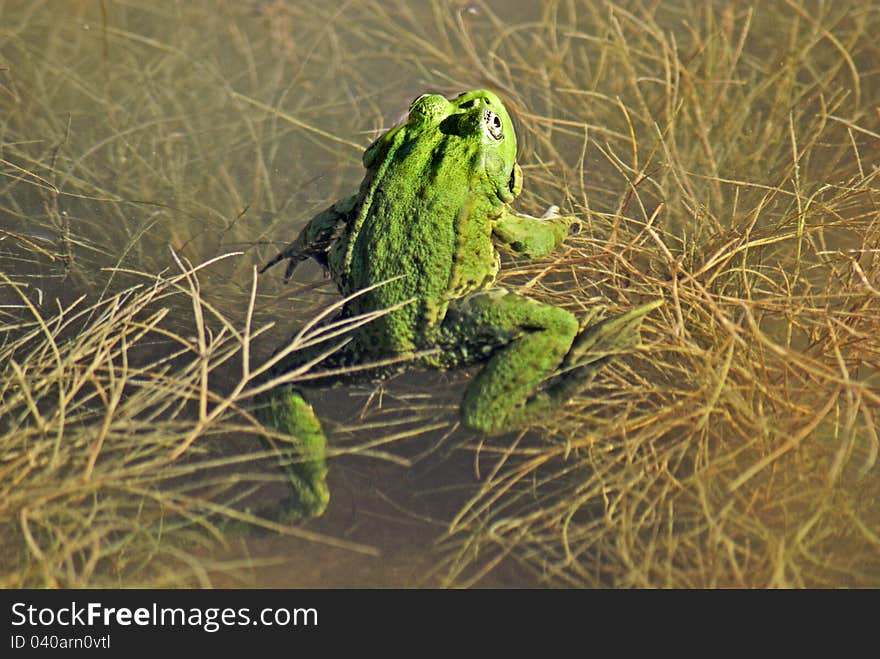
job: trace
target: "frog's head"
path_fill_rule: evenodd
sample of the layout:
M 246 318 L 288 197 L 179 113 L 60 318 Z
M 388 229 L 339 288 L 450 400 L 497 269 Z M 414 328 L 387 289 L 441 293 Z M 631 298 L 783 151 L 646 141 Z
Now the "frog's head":
M 404 145 L 396 157 L 404 157 L 413 153 L 429 153 L 435 165 L 455 166 L 467 171 L 471 182 L 481 181 L 487 188 L 486 192 L 509 204 L 520 192 L 522 187 L 522 172 L 516 161 L 517 144 L 512 120 L 498 96 L 488 90 L 472 90 L 450 100 L 440 94 L 424 94 L 412 101 L 406 121 L 383 134 L 364 152 L 363 162 L 367 169 L 375 168 L 385 161 L 388 150 L 402 137 Z
M 463 93 L 451 100 L 437 94 L 425 94 L 414 100 L 410 108 L 407 124 L 410 130 L 422 133 L 439 132 L 447 136 L 461 138 L 451 142 L 444 142 L 445 148 L 438 151 L 444 158 L 458 158 L 483 174 L 493 193 L 504 203 L 512 201 L 520 192 L 522 185 L 522 171 L 516 163 L 516 136 L 511 118 L 498 96 L 488 90 L 476 90 Z
M 522 172 L 516 161 L 517 145 L 514 127 L 511 118 L 499 97 L 490 91 L 480 89 L 463 93 L 449 102 L 453 109 L 450 115 L 441 124 L 442 131 L 456 134 L 468 141 L 476 155 L 475 166 L 484 171 L 493 192 L 505 203 L 512 201 L 520 193 L 522 186 Z

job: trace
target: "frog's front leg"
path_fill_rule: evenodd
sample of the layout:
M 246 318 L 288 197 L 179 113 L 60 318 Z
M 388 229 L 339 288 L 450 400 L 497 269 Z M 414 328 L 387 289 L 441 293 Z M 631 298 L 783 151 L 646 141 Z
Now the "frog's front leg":
M 499 289 L 477 292 L 452 304 L 443 323 L 445 335 L 466 360 L 488 351 L 491 355 L 488 362 L 468 387 L 461 408 L 463 422 L 472 429 L 491 434 L 517 429 L 541 418 L 585 387 L 612 355 L 634 349 L 640 342 L 639 327 L 645 314 L 660 303 L 654 302 L 580 331 L 576 318 L 568 311 Z
M 552 205 L 543 216 L 539 218 L 514 212 L 507 207 L 504 212 L 494 223 L 493 234 L 497 241 L 513 252 L 532 258 L 541 257 L 549 253 L 562 243 L 569 234 L 571 226 L 579 222 L 575 216 L 563 216 L 558 214 L 558 207 Z
M 338 225 L 346 221 L 357 202 L 357 197 L 353 196 L 348 198 L 338 201 L 311 219 L 293 242 L 261 268 L 259 272 L 264 272 L 282 260 L 288 260 L 284 278 L 285 283 L 289 280 L 299 263 L 309 258 L 314 258 L 322 267 L 327 268 L 327 252 L 335 237 Z

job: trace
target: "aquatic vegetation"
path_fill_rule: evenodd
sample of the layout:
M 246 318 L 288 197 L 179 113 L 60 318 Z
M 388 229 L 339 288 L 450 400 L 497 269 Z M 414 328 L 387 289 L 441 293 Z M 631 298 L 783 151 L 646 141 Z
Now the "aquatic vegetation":
M 609 3 L 594 11 L 568 4 L 528 36 L 550 50 L 541 61 L 556 64 L 548 83 L 546 115 L 532 116 L 541 181 L 560 180 L 576 212 L 588 213 L 593 222 L 578 246 L 543 271 L 522 269 L 520 281 L 540 290 L 552 271 L 552 295 L 575 306 L 593 298 L 619 300 L 623 307 L 636 296 L 663 291 L 668 302 L 663 322 L 645 327 L 647 349 L 572 405 L 569 420 L 547 422 L 551 442 L 519 436 L 505 445 L 474 444 L 484 486 L 451 523 L 450 580 L 470 584 L 502 557 L 514 557 L 552 584 L 632 586 L 810 586 L 877 585 L 880 575 L 877 404 L 880 400 L 880 288 L 878 184 L 880 74 L 873 40 L 880 13 L 853 5 L 809 6 L 793 2 L 747 8 L 738 3 L 677 3 L 652 10 L 639 3 Z M 532 106 L 536 91 L 522 88 L 527 59 L 504 40 L 492 61 Z M 581 132 L 581 151 L 572 162 L 570 148 Z
M 266 329 L 251 325 L 257 278 L 242 323 L 239 327 L 202 296 L 197 275 L 212 262 L 193 267 L 178 260 L 180 273 L 163 277 L 134 272 L 144 282 L 90 305 L 81 297 L 46 314 L 30 299 L 29 290 L 0 273 L 0 287 L 20 301 L 22 321 L 0 325 L 0 400 L 3 424 L 0 428 L 0 547 L 3 557 L 0 587 L 35 586 L 66 587 L 140 583 L 178 585 L 189 582 L 211 585 L 210 572 L 234 571 L 237 562 L 206 560 L 203 548 L 222 543 L 231 523 L 248 525 L 370 554 L 375 549 L 266 519 L 259 514 L 261 499 L 251 500 L 273 481 L 288 485 L 280 472 L 273 477 L 276 449 L 292 439 L 269 432 L 251 415 L 248 402 L 277 383 L 259 378 L 281 357 L 321 339 L 328 328 L 304 333 L 274 358 L 258 364 L 251 356 L 251 342 Z M 190 307 L 192 333 L 180 334 L 166 321 L 186 311 Z M 239 375 L 234 380 L 227 371 L 232 362 Z
M 616 314 L 657 296 L 668 301 L 643 324 L 644 349 L 615 363 L 563 411 L 522 433 L 488 439 L 455 427 L 458 394 L 442 383 L 388 384 L 365 406 L 359 439 L 338 446 L 409 464 L 413 445 L 452 451 L 455 467 L 444 472 L 464 495 L 455 513 L 434 519 L 441 553 L 435 579 L 455 586 L 480 583 L 500 565 L 518 565 L 538 584 L 569 586 L 880 586 L 880 218 L 878 214 L 880 143 L 880 9 L 859 2 L 679 2 L 411 3 L 139 3 L 0 2 L 0 544 L 2 586 L 209 583 L 217 569 L 261 569 L 257 559 L 214 559 L 221 519 L 247 517 L 247 496 L 282 479 L 249 410 L 253 374 L 292 327 L 301 326 L 338 298 L 316 270 L 286 289 L 277 277 L 255 282 L 253 269 L 293 237 L 297 226 L 357 182 L 361 149 L 420 93 L 489 87 L 502 96 L 516 123 L 525 182 L 518 208 L 535 214 L 555 202 L 585 223 L 565 249 L 536 262 L 507 259 L 501 284 L 580 315 L 599 302 Z M 395 408 L 412 422 L 406 427 L 385 421 Z M 264 523 L 285 534 L 313 531 Z

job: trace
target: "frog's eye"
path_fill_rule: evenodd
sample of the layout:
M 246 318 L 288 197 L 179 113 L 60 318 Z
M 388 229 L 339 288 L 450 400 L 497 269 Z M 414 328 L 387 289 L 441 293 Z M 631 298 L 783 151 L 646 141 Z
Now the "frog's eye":
M 420 95 L 411 102 L 410 106 L 410 110 L 420 101 L 424 98 L 430 95 L 430 94 L 425 93 Z
M 504 138 L 503 131 L 503 126 L 500 116 L 491 110 L 487 109 L 484 111 L 483 118 L 484 124 L 489 134 L 494 140 L 499 141 Z

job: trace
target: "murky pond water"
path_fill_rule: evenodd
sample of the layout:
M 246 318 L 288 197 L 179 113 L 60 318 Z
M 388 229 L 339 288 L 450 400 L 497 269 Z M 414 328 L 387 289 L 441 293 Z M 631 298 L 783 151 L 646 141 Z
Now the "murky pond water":
M 455 35 L 463 21 L 479 40 L 495 32 L 490 7 L 433 4 L 344 2 L 315 7 L 311 2 L 133 3 L 124 2 L 10 3 L 2 4 L 5 102 L 10 113 L 5 124 L 9 171 L 3 211 L 11 278 L 26 285 L 28 297 L 49 311 L 82 295 L 96 301 L 137 282 L 138 276 L 109 269 L 156 273 L 176 268 L 168 249 L 195 264 L 229 252 L 239 253 L 202 272 L 202 293 L 221 313 L 239 319 L 248 305 L 253 266 L 265 263 L 317 210 L 358 186 L 362 148 L 404 115 L 412 98 L 429 89 L 450 93 L 489 83 L 484 71 L 455 63 L 457 50 L 464 59 L 479 55 Z M 238 551 L 280 567 L 236 571 L 233 580 L 264 585 L 413 585 L 440 581 L 427 575 L 439 556 L 431 546 L 466 493 L 455 492 L 474 480 L 465 462 L 447 469 L 452 479 L 442 486 L 452 494 L 426 495 L 442 478 L 415 483 L 402 466 L 363 458 L 333 468 L 334 504 L 327 516 L 308 525 L 310 529 L 379 550 L 381 558 L 306 541 L 259 537 L 228 551 L 232 564 Z M 287 287 L 274 272 L 260 278 L 253 323 L 277 322 L 253 349 L 264 357 L 337 296 L 319 268 L 306 264 Z M 406 433 L 430 446 L 456 423 L 455 407 L 464 379 L 449 376 L 441 386 L 439 403 L 428 387 L 399 388 L 381 407 L 406 409 Z M 317 409 L 330 425 L 354 426 L 353 434 L 373 439 L 401 432 L 400 421 L 385 429 L 383 419 L 371 421 L 378 429 L 358 430 L 360 408 L 374 398 L 370 389 L 315 394 Z M 188 332 L 193 319 L 177 306 L 169 322 Z M 10 308 L 22 307 L 16 293 L 2 289 Z M 413 502 L 420 497 L 437 500 L 428 508 Z M 232 385 L 214 379 L 212 384 L 221 390 Z
M 146 2 L 136 0 L 0 1 L 0 321 L 18 369 L 7 367 L 0 479 L 26 483 L 47 459 L 46 477 L 33 486 L 53 502 L 53 478 L 67 477 L 56 447 L 24 459 L 40 439 L 72 432 L 57 410 L 82 413 L 70 471 L 99 476 L 105 439 L 168 422 L 168 459 L 254 439 L 240 419 L 215 428 L 210 414 L 240 383 L 244 329 L 271 326 L 246 343 L 254 366 L 339 296 L 318 266 L 306 263 L 286 285 L 280 272 L 254 273 L 327 203 L 352 193 L 362 178 L 361 151 L 405 115 L 412 99 L 427 91 L 449 94 L 483 86 L 498 91 L 515 116 L 526 183 L 518 208 L 538 215 L 553 202 L 586 220 L 569 247 L 537 263 L 505 257 L 503 283 L 582 314 L 599 302 L 626 309 L 641 300 L 664 295 L 670 306 L 646 333 L 655 357 L 633 358 L 599 382 L 597 390 L 523 435 L 488 441 L 458 428 L 458 401 L 472 371 L 404 375 L 382 385 L 314 392 L 312 398 L 340 455 L 331 464 L 333 503 L 325 516 L 300 527 L 345 547 L 272 531 L 210 544 L 184 530 L 177 539 L 207 566 L 166 582 L 274 586 L 575 585 L 877 585 L 877 412 L 878 239 L 876 166 L 880 152 L 880 55 L 872 38 L 880 15 L 859 3 L 611 2 L 330 1 Z M 34 331 L 34 337 L 79 335 L 81 352 L 53 356 L 52 342 L 32 351 L 21 337 L 70 303 L 93 305 L 221 256 L 192 278 L 184 277 L 116 328 L 161 327 L 130 359 L 158 382 L 170 372 L 180 379 L 156 389 L 129 417 L 102 412 L 137 400 L 137 379 L 114 395 L 121 352 L 89 353 L 92 333 L 110 341 L 97 320 L 114 316 L 109 307 Z M 100 573 L 118 574 L 123 586 L 155 578 L 149 570 L 130 578 L 133 559 L 119 550 L 114 529 L 87 551 L 85 539 L 53 568 L 31 568 L 26 582 L 79 586 Z M 169 474 L 173 496 L 138 472 L 123 496 L 153 501 L 156 519 L 218 492 L 235 500 L 228 483 L 182 469 Z M 76 513 L 53 511 L 33 523 L 45 536 L 29 538 L 12 503 L 0 512 L 0 525 L 44 558 Z M 235 477 L 250 488 L 274 477 L 266 460 Z M 40 389 L 50 363 L 69 366 L 70 378 Z M 73 497 L 72 507 L 91 497 L 112 509 L 115 500 L 97 486 Z M 123 456 L 117 474 L 154 455 Z M 277 483 L 241 496 L 283 496 Z M 25 430 L 36 433 L 25 447 L 9 438 Z M 236 398 L 228 412 L 247 415 L 247 403 Z M 834 537 L 850 548 L 851 561 L 835 548 Z M 843 518 L 818 500 L 839 502 Z M 174 408 L 175 386 L 189 402 Z

